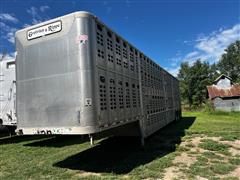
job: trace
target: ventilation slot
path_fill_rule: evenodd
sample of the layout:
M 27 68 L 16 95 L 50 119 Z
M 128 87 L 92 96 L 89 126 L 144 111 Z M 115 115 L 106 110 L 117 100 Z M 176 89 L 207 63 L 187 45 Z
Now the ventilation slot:
M 107 38 L 107 49 L 111 51 L 113 51 L 113 41 L 111 39 Z
M 123 58 L 127 59 L 128 58 L 127 55 L 127 49 L 125 48 L 123 48 Z
M 122 109 L 124 108 L 124 98 L 123 100 L 124 96 L 123 87 L 122 81 L 119 81 L 118 84 L 119 88 L 118 86 L 118 94 L 119 108 Z
M 137 102 L 136 91 L 135 84 L 132 84 L 132 99 L 133 107 L 137 107 Z
M 108 61 L 113 63 L 113 56 L 109 54 L 108 55 Z
M 116 58 L 117 62 L 116 61 L 117 65 L 121 66 L 122 64 L 121 58 Z
M 140 98 L 139 85 L 137 85 L 137 106 L 140 107 L 141 106 L 140 103 Z
M 100 109 L 103 110 L 107 110 L 106 94 L 106 87 L 105 78 L 104 76 L 100 76 L 99 88 L 100 100 Z
M 125 62 L 122 63 L 124 64 L 124 68 L 126 68 L 127 70 L 128 66 L 128 62 L 123 61 Z
M 101 51 L 99 48 L 98 50 L 98 54 L 97 52 L 98 56 L 99 59 L 104 59 L 104 51 Z
M 130 65 L 131 72 L 132 71 L 134 71 L 134 65 Z
M 104 44 L 103 36 L 102 33 L 98 32 L 97 33 L 97 43 L 98 45 L 103 46 Z
M 130 108 L 130 91 L 128 82 L 126 82 L 125 90 L 126 92 L 125 99 L 126 97 L 126 108 Z
M 133 52 L 130 52 L 130 61 L 133 62 L 134 62 L 134 57 Z
M 110 108 L 113 109 L 111 110 L 116 109 L 116 92 L 115 81 L 112 79 L 110 79 L 109 92 L 110 90 Z
M 121 49 L 120 44 L 118 44 L 116 43 L 115 47 L 116 45 L 115 50 L 115 51 L 117 55 L 121 55 Z

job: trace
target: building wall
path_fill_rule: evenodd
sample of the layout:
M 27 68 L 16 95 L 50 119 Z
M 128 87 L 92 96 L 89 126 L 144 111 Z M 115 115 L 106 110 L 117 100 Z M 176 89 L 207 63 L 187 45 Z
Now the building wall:
M 213 101 L 214 107 L 216 110 L 231 111 L 240 111 L 240 98 L 236 99 L 227 99 L 215 98 Z
M 221 79 L 217 82 L 216 86 L 220 89 L 226 89 L 231 88 L 231 81 L 227 78 L 223 78 L 225 79 Z

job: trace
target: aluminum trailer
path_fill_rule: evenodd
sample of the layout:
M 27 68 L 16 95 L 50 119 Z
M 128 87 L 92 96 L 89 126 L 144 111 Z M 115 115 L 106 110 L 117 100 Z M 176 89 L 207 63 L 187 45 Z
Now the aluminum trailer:
M 16 39 L 17 59 L 16 63 L 17 75 L 17 107 L 18 129 L 19 134 L 93 134 L 105 132 L 111 129 L 111 133 L 130 134 L 136 131 L 143 139 L 173 121 L 180 118 L 181 114 L 179 87 L 178 80 L 171 75 L 148 57 L 108 27 L 95 16 L 87 12 L 80 11 L 54 19 L 20 30 L 16 32 Z M 126 128 L 128 124 L 130 128 Z
M 0 125 L 8 127 L 11 130 L 16 128 L 17 121 L 16 116 L 16 86 L 15 79 L 16 81 L 15 74 L 15 62 L 14 58 L 9 60 L 4 60 L 0 61 Z

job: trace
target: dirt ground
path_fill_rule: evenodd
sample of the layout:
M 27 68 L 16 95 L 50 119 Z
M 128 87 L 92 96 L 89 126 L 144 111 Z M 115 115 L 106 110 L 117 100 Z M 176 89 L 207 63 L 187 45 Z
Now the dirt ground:
M 222 144 L 229 146 L 228 150 L 230 154 L 230 157 L 228 153 L 227 155 L 217 152 L 212 151 L 214 152 L 213 153 L 220 157 L 222 157 L 220 163 L 232 164 L 229 162 L 229 158 L 237 157 L 239 161 L 240 152 L 240 140 L 230 141 L 221 140 L 221 137 L 208 137 L 201 135 L 199 135 L 199 136 L 188 139 L 181 143 L 179 147 L 181 149 L 183 149 L 179 155 L 177 155 L 173 161 L 173 166 L 170 167 L 165 169 L 164 179 L 166 180 L 179 179 L 189 179 L 191 176 L 191 168 L 193 168 L 193 165 L 197 163 L 197 158 L 202 156 L 204 152 L 212 152 L 203 148 L 199 147 L 199 144 L 205 139 L 209 139 Z M 194 180 L 196 178 L 200 180 L 212 178 L 221 179 L 240 179 L 240 167 L 239 162 L 238 163 L 233 170 L 225 174 L 214 174 L 214 176 L 206 177 L 198 176 L 194 176 Z M 208 161 L 205 165 L 210 165 L 210 159 L 205 160 Z M 216 161 L 220 160 L 216 158 Z

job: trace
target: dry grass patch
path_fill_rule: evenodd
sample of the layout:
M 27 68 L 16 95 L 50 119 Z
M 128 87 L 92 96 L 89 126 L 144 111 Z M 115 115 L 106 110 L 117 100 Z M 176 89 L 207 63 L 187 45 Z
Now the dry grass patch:
M 238 147 L 239 145 L 239 140 L 231 141 L 221 141 L 221 137 L 210 137 L 201 135 L 199 136 L 195 136 L 190 138 L 186 138 L 185 141 L 180 144 L 177 149 L 181 152 L 178 156 L 176 156 L 172 162 L 173 165 L 170 167 L 165 169 L 166 171 L 163 179 L 202 179 L 221 178 L 234 179 L 240 176 L 239 172 L 240 160 L 240 156 L 232 156 L 231 151 L 232 149 L 239 153 Z

